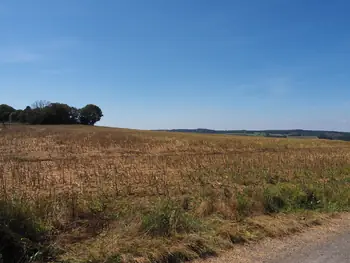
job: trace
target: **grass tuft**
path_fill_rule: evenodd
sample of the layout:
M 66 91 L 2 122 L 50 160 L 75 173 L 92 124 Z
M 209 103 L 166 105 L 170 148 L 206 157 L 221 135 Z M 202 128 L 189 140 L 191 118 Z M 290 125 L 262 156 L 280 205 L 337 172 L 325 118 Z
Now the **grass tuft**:
M 53 254 L 51 247 L 46 245 L 47 244 L 46 240 L 49 232 L 48 230 L 39 219 L 37 219 L 30 209 L 19 202 L 15 201 L 0 201 L 0 258 L 5 262 L 11 263 L 24 262 L 33 262 L 37 260 L 49 259 Z
M 288 212 L 297 210 L 302 209 L 313 210 L 318 209 L 324 207 L 321 199 L 315 191 L 311 189 L 303 188 L 298 185 L 293 184 L 289 183 L 277 183 L 279 184 L 269 186 L 265 189 L 264 196 L 264 205 L 266 213 Z
M 187 212 L 180 206 L 170 200 L 160 202 L 148 213 L 142 217 L 141 231 L 142 231 L 149 235 L 154 236 L 162 236 L 166 237 L 173 236 L 177 234 L 190 233 L 198 231 L 200 228 L 200 222 Z

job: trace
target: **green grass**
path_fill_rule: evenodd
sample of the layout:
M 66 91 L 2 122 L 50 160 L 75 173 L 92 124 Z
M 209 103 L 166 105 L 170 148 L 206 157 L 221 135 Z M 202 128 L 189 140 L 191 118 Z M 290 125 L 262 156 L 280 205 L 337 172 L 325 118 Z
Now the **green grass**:
M 10 201 L 6 202 L 2 201 L 0 203 L 0 255 L 4 262 L 8 263 L 15 262 L 13 263 L 22 262 L 34 262 L 38 260 L 44 260 L 50 258 L 53 254 L 53 250 L 51 250 L 47 240 L 49 231 L 43 223 L 37 218 L 35 216 L 29 208 L 24 206 L 19 201 Z
M 200 229 L 201 225 L 199 220 L 194 217 L 177 204 L 170 200 L 166 200 L 161 202 L 157 205 L 149 212 L 142 217 L 141 231 L 149 235 L 154 236 L 163 236 L 167 237 L 183 233 L 191 233 L 196 232 Z

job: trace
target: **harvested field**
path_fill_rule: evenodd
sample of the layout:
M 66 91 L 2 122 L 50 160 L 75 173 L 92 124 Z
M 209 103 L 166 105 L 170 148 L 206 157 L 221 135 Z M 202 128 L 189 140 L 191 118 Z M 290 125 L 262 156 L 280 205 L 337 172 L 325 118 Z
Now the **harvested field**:
M 232 247 L 236 243 L 283 235 L 298 231 L 306 226 L 320 223 L 334 212 L 349 211 L 350 203 L 350 143 L 337 141 L 248 137 L 225 135 L 206 135 L 143 131 L 95 127 L 71 126 L 14 126 L 0 131 L 0 217 L 3 236 L 0 245 L 0 254 L 5 258 L 10 256 L 10 249 L 17 249 L 17 255 L 25 258 L 36 256 L 37 260 L 71 262 L 174 262 L 214 255 Z M 25 246 L 17 244 L 16 239 L 25 237 Z

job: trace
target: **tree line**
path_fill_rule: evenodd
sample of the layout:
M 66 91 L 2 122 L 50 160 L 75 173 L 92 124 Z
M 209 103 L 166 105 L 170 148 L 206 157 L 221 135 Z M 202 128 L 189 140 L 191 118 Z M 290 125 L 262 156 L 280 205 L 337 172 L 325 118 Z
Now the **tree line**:
M 0 104 L 0 121 L 4 124 L 7 122 L 18 123 L 22 123 L 34 125 L 45 125 L 70 124 L 74 124 L 93 125 L 100 120 L 103 116 L 102 110 L 97 106 L 93 104 L 88 104 L 80 109 L 63 103 L 53 103 L 45 101 L 36 101 L 36 102 L 22 110 L 23 109 L 16 109 L 9 105 L 5 104 Z
M 182 129 L 162 130 L 158 130 L 161 131 L 182 132 L 197 133 L 220 134 L 243 135 L 252 136 L 274 137 L 278 138 L 301 137 L 299 138 L 306 137 L 316 137 L 319 139 L 337 140 L 350 141 L 350 133 L 348 132 L 331 131 L 309 130 L 296 129 L 288 130 L 215 130 L 200 128 L 196 129 Z

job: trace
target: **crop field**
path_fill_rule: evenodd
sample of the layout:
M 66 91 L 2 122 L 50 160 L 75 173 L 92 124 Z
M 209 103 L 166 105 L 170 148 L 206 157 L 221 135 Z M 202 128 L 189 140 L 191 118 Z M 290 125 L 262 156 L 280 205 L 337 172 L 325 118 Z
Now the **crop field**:
M 350 211 L 350 143 L 346 142 L 306 139 L 284 139 L 247 136 L 189 134 L 78 126 L 14 126 L 0 131 L 0 253 L 7 263 L 10 258 L 19 262 L 65 262 L 76 263 L 161 262 L 179 262 L 200 257 L 213 256 L 239 243 L 258 240 L 266 236 L 278 236 L 298 231 L 304 227 L 320 223 L 335 212 Z

